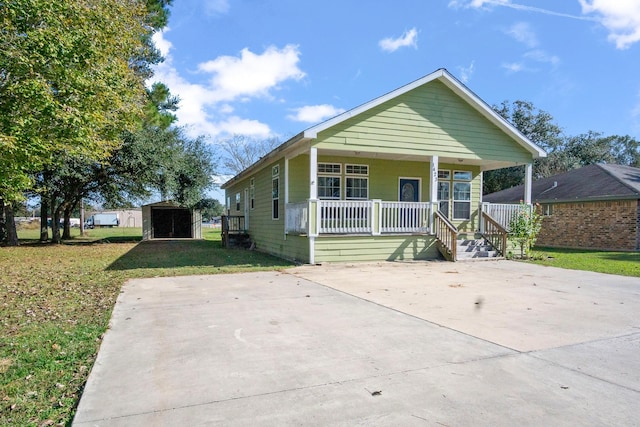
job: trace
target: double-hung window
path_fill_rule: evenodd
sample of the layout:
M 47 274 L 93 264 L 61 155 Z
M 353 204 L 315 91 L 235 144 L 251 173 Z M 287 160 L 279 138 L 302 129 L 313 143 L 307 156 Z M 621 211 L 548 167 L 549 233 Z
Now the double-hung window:
M 279 165 L 277 165 L 272 167 L 272 219 L 275 220 L 279 219 Z
M 249 190 L 250 196 L 250 208 L 253 209 L 254 209 L 255 205 L 255 178 L 252 177 L 250 180 L 250 192 Z
M 341 197 L 341 181 L 342 165 L 338 163 L 318 163 L 318 199 L 332 199 L 339 200 Z
M 453 176 L 453 220 L 465 220 L 470 219 L 471 209 L 471 187 L 472 173 L 469 171 L 454 171 Z
M 472 172 L 468 171 L 462 171 L 438 170 L 438 196 L 439 210 L 443 215 L 454 220 L 466 220 L 470 219 L 471 209 L 471 190 Z
M 438 209 L 445 217 L 449 218 L 450 196 L 450 187 L 451 171 L 447 170 L 438 170 Z
M 345 189 L 346 190 L 345 199 L 350 200 L 364 200 L 368 199 L 368 165 L 364 165 L 346 164 L 345 167 L 346 182 Z

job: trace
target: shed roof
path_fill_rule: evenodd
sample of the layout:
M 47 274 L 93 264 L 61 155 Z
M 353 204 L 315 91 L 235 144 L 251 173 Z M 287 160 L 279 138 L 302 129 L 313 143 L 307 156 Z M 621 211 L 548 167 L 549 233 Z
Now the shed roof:
M 640 199 L 640 168 L 613 164 L 594 164 L 549 177 L 537 180 L 532 183 L 532 201 L 540 203 L 626 199 Z M 516 203 L 522 199 L 524 192 L 524 186 L 521 185 L 483 196 L 483 201 L 493 203 Z
M 546 152 L 526 137 L 514 126 L 497 113 L 485 102 L 445 69 L 441 68 L 432 73 L 388 93 L 309 128 L 293 137 L 263 157 L 258 161 L 221 186 L 224 189 L 239 180 L 256 170 L 279 154 L 294 150 L 316 138 L 318 133 L 334 126 L 421 86 L 437 80 L 441 82 L 488 120 L 508 135 L 526 150 L 532 154 L 533 158 L 546 157 Z

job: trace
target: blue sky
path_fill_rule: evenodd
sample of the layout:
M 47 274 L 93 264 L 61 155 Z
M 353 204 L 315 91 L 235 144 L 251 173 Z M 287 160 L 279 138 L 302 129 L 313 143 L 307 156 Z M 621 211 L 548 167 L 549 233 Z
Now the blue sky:
M 260 139 L 275 136 L 283 141 L 308 127 L 444 67 L 491 105 L 507 100 L 525 100 L 550 113 L 569 136 L 591 130 L 640 138 L 640 0 L 320 0 L 175 0 L 168 27 L 155 36 L 156 44 L 167 60 L 156 68 L 155 80 L 163 81 L 181 100 L 178 124 L 186 126 L 192 135 L 204 135 L 211 143 L 238 133 Z

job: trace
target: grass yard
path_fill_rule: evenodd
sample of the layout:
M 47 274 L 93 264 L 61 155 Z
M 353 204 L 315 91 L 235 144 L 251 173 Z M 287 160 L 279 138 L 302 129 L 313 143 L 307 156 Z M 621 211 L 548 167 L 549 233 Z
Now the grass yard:
M 532 258 L 532 262 L 537 264 L 575 270 L 591 271 L 610 274 L 629 276 L 640 277 L 640 252 L 612 252 L 547 248 L 535 248 Z
M 77 229 L 72 240 L 56 246 L 37 244 L 38 230 L 20 230 L 21 246 L 16 248 L 0 248 L 0 388 L 0 425 L 38 426 L 69 425 L 108 323 L 117 296 L 124 282 L 129 278 L 178 275 L 229 273 L 286 268 L 290 265 L 286 261 L 256 252 L 240 250 L 226 250 L 221 247 L 219 230 L 203 229 L 204 241 L 165 241 L 141 242 L 141 229 L 114 228 L 89 230 L 89 236 L 81 238 Z

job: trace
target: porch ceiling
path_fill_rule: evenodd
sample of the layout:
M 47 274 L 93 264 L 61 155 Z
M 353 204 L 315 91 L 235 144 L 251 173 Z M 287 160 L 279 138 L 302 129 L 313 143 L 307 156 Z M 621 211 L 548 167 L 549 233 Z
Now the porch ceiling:
M 427 155 L 423 155 L 396 153 L 385 153 L 366 151 L 342 150 L 336 150 L 318 149 L 318 156 L 328 156 L 351 157 L 358 158 L 363 160 L 368 159 L 380 159 L 398 161 L 413 161 L 430 163 L 433 156 Z M 457 157 L 449 157 L 439 156 L 438 160 L 440 164 L 454 164 L 468 166 L 479 166 L 482 171 L 492 170 L 497 169 L 521 165 L 517 163 L 494 160 L 481 159 L 477 158 Z

